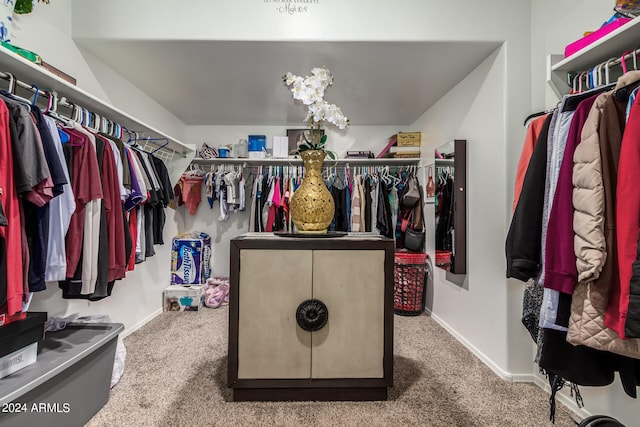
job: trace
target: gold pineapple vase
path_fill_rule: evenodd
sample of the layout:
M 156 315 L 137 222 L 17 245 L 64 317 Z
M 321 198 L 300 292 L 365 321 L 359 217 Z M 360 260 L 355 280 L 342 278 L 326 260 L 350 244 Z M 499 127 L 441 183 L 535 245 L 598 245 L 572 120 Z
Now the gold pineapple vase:
M 301 185 L 294 193 L 290 203 L 290 207 L 292 219 L 299 233 L 308 233 L 325 234 L 333 219 L 335 210 L 333 197 L 326 187 L 322 178 L 322 166 L 326 153 L 322 150 L 307 150 L 300 154 L 302 158 L 305 170 L 305 175 Z

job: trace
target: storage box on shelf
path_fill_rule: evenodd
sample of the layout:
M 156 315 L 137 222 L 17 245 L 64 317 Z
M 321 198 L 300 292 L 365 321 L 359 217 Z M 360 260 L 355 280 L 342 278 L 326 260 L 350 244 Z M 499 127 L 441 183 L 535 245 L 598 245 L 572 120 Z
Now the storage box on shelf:
M 421 141 L 421 132 L 398 132 L 397 137 L 397 147 L 420 147 Z
M 386 146 L 378 153 L 377 158 L 420 158 L 421 132 L 399 132 L 389 138 Z

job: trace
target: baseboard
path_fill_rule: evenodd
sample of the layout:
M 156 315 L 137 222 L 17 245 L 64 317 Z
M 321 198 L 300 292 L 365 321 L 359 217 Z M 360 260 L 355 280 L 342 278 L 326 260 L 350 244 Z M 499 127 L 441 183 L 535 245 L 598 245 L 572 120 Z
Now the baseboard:
M 123 339 L 137 330 L 146 324 L 161 313 L 162 313 L 162 308 L 158 308 L 158 309 L 129 328 L 125 328 L 125 330 L 119 336 Z
M 562 392 L 556 393 L 556 400 L 564 405 L 577 415 L 577 420 L 573 420 L 579 422 L 583 419 L 593 415 L 583 408 L 578 407 L 574 399 Z M 549 384 L 545 381 L 539 377 L 534 375 L 533 378 L 534 378 L 533 382 L 538 386 L 550 394 L 551 390 Z
M 510 382 L 534 382 L 535 378 L 534 374 L 513 374 L 502 369 L 497 365 L 487 356 L 442 319 L 428 309 L 425 312 L 430 316 L 441 326 L 468 349 L 495 373 L 504 380 Z
M 507 381 L 514 382 L 524 382 L 533 383 L 544 390 L 549 394 L 551 393 L 550 386 L 543 380 L 534 374 L 512 374 L 503 370 L 498 366 L 487 356 L 478 349 L 443 320 L 426 308 L 426 313 L 430 316 L 441 326 L 468 349 L 500 377 Z M 593 415 L 583 408 L 579 408 L 574 399 L 562 392 L 556 394 L 556 399 L 571 410 L 577 417 L 576 422 Z

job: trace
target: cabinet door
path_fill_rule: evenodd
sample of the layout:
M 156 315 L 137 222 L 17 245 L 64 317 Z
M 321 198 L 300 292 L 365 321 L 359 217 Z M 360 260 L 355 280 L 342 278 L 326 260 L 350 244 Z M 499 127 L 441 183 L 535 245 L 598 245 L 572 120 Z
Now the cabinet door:
M 240 252 L 238 350 L 238 378 L 310 378 L 311 340 L 311 333 L 306 332 L 297 326 L 296 309 L 301 302 L 310 298 L 312 291 L 312 250 L 274 250 L 244 249 Z
M 385 279 L 384 268 L 385 252 L 381 250 L 315 250 L 313 256 L 313 297 L 326 303 L 329 315 L 328 321 L 324 328 L 312 334 L 312 378 L 383 378 L 384 336 L 384 297 Z

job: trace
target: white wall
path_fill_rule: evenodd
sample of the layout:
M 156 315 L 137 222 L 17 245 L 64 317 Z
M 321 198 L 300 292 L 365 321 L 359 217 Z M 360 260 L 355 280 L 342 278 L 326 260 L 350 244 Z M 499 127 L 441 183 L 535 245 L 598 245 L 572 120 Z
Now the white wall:
M 43 60 L 76 78 L 78 87 L 152 126 L 162 130 L 167 134 L 180 140 L 184 139 L 185 131 L 185 124 L 171 113 L 95 57 L 78 46 L 71 38 L 72 18 L 72 0 L 58 0 L 46 4 L 36 2 L 33 13 L 22 15 L 14 15 L 14 23 L 9 36 L 13 44 L 40 54 Z
M 613 13 L 612 9 L 615 2 L 610 2 L 598 0 L 586 0 L 576 1 L 536 0 L 531 2 L 531 45 L 532 67 L 532 112 L 556 107 L 558 100 L 550 86 L 546 82 L 546 56 L 550 54 L 564 54 L 564 49 L 566 45 L 581 38 L 586 31 L 593 31 L 599 28 Z
M 510 291 L 505 279 L 504 228 L 507 220 L 503 206 L 507 198 L 505 180 L 506 123 L 505 119 L 506 79 L 505 69 L 506 47 L 502 47 L 489 57 L 459 84 L 412 125 L 423 132 L 423 151 L 432 154 L 434 148 L 454 139 L 466 139 L 468 163 L 467 212 L 468 271 L 463 286 L 447 281 L 444 270 L 434 269 L 433 289 L 428 291 L 428 304 L 434 317 L 475 349 L 476 353 L 507 379 L 519 374 L 530 374 L 530 363 L 523 366 L 521 372 L 509 370 L 509 363 L 518 348 L 524 353 L 530 350 L 531 343 L 521 338 L 523 333 L 509 334 L 507 325 L 511 321 L 508 304 Z M 433 205 L 427 205 L 425 214 L 432 222 L 428 229 L 433 230 Z M 430 253 L 434 254 L 434 234 L 429 232 L 427 244 Z M 510 345 L 503 345 L 507 339 Z

